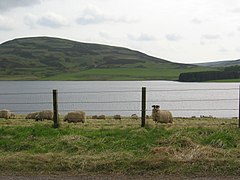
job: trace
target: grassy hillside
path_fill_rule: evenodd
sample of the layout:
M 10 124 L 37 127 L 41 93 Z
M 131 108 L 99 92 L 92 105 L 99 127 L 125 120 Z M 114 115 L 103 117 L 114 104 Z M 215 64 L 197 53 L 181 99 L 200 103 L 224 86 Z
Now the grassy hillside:
M 61 127 L 58 129 L 52 129 L 52 122 L 48 121 L 38 122 L 23 119 L 7 120 L 0 119 L 0 174 L 23 174 L 27 173 L 38 174 L 56 174 L 60 173 L 69 175 L 72 174 L 102 174 L 155 175 L 167 175 L 208 176 L 221 176 L 232 175 L 239 176 L 240 170 L 240 162 L 239 158 L 240 148 L 240 132 L 237 126 L 237 119 L 213 119 L 207 118 L 179 119 L 174 119 L 175 124 L 171 125 L 164 124 L 156 126 L 150 118 L 145 129 L 140 127 L 140 120 L 132 120 L 126 117 L 120 121 L 116 121 L 109 117 L 107 120 L 98 120 L 88 119 L 86 123 L 72 124 L 61 122 Z
M 201 63 L 197 63 L 196 65 L 207 67 L 224 67 L 233 66 L 240 65 L 240 59 L 236 60 L 220 61 L 211 62 Z
M 95 44 L 77 42 L 63 39 L 46 37 L 34 37 L 30 38 L 22 38 L 6 42 L 0 45 L 0 80 L 150 80 L 154 79 L 161 80 L 177 80 L 180 73 L 183 72 L 187 72 L 209 70 L 209 68 L 183 64 L 174 63 L 161 59 L 149 56 L 143 53 L 124 48 Z

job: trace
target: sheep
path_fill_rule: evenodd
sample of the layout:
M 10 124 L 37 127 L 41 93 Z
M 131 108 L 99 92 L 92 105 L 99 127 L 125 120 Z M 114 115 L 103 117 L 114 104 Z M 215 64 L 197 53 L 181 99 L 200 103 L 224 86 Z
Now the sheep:
M 138 116 L 136 114 L 132 114 L 131 117 L 131 119 L 138 120 Z
M 41 120 L 41 121 L 45 119 L 49 120 L 53 120 L 53 112 L 50 110 L 45 110 L 38 112 L 35 117 L 36 122 L 37 121 Z
M 74 112 L 70 112 L 64 117 L 64 121 L 67 121 L 68 123 L 75 122 L 73 123 L 80 122 L 85 123 L 86 119 L 86 115 L 85 112 L 81 111 L 72 111 Z
M 38 115 L 39 112 L 35 112 L 27 114 L 28 115 L 24 118 L 27 119 L 35 119 L 36 115 Z
M 99 119 L 106 119 L 105 115 L 100 115 L 96 118 Z
M 146 119 L 151 119 L 152 117 L 150 115 L 146 115 Z
M 98 116 L 97 115 L 93 115 L 92 118 L 93 119 L 98 119 Z
M 105 115 L 98 115 L 100 116 L 95 115 L 91 117 L 93 118 L 91 119 L 106 119 Z
M 15 118 L 15 114 L 10 111 L 11 110 L 6 109 L 2 109 L 0 112 L 0 118 L 11 119 L 11 118 Z
M 155 121 L 155 123 L 173 123 L 173 118 L 171 112 L 167 110 L 162 110 L 158 109 L 161 107 L 157 105 L 153 105 L 152 116 L 153 121 Z
M 116 120 L 121 120 L 121 116 L 119 115 L 115 115 L 112 117 Z

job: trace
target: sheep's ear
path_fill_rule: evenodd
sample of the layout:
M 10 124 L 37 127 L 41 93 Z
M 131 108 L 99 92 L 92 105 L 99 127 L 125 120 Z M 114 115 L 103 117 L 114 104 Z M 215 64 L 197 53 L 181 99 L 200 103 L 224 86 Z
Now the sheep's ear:
M 156 108 L 159 108 L 161 106 L 157 105 L 156 104 Z
M 154 108 L 157 106 L 153 105 L 151 106 Z

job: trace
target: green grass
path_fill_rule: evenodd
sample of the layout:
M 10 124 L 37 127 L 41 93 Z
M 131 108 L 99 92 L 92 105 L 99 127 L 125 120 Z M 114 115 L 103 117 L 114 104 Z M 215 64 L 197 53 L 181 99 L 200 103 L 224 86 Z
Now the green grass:
M 207 70 L 200 67 L 188 68 L 180 69 L 182 68 L 163 68 L 149 67 L 147 68 L 121 68 L 99 69 L 93 69 L 81 71 L 77 73 L 70 73 L 58 74 L 54 76 L 43 78 L 43 80 L 178 80 L 179 74 L 184 71 L 185 72 L 200 71 Z
M 130 175 L 135 174 L 145 174 L 150 175 L 161 174 L 199 175 L 239 175 L 239 171 L 240 161 L 239 157 L 240 151 L 240 131 L 237 127 L 237 120 L 231 119 L 183 119 L 179 118 L 174 120 L 174 125 L 156 125 L 149 119 L 145 128 L 140 128 L 140 121 L 125 119 L 118 121 L 112 119 L 102 120 L 93 120 L 89 119 L 86 124 L 70 124 L 61 122 L 61 125 L 59 129 L 52 128 L 52 122 L 48 121 L 40 122 L 20 119 L 14 120 L 6 120 L 0 119 L 0 172 L 3 173 L 63 173 L 74 174 L 78 173 L 91 174 L 126 174 Z
M 240 82 L 240 79 L 226 79 L 222 80 L 218 80 L 210 81 L 208 82 Z

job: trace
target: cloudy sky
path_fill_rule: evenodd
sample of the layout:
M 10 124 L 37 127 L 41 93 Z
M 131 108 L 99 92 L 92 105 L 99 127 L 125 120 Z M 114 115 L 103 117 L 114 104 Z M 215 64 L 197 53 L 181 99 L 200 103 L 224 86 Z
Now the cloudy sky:
M 0 0 L 0 43 L 16 38 L 34 36 L 50 36 L 57 37 L 84 42 L 98 43 L 125 47 L 143 52 L 150 55 L 176 62 L 186 63 L 201 62 L 220 60 L 231 60 L 240 59 L 240 0 L 117 0 L 14 0 Z

